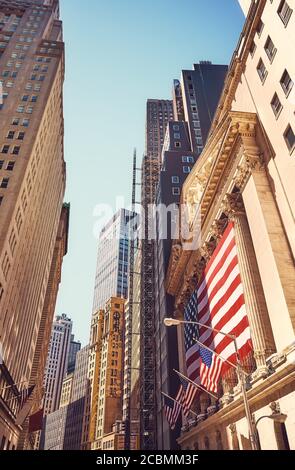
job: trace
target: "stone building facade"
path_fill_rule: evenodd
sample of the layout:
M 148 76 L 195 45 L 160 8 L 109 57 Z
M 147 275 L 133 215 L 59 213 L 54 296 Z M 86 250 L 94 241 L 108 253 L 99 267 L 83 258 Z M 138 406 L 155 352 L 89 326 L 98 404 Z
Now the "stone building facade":
M 294 258 L 295 226 L 294 222 L 295 196 L 293 185 L 295 175 L 294 144 L 294 95 L 293 82 L 295 74 L 294 63 L 286 52 L 285 44 L 295 40 L 295 17 L 293 1 L 283 2 L 262 0 L 251 3 L 243 31 L 231 63 L 223 91 L 206 146 L 199 159 L 185 183 L 182 194 L 182 203 L 188 207 L 188 219 L 192 237 L 197 230 L 196 213 L 200 210 L 201 220 L 200 246 L 196 249 L 188 250 L 184 238 L 174 242 L 166 282 L 168 292 L 175 297 L 175 317 L 182 318 L 186 304 L 229 221 L 234 223 L 239 264 L 254 351 L 252 359 L 248 364 L 248 399 L 254 424 L 259 420 L 256 431 L 261 449 L 295 449 L 295 336 L 295 295 L 294 291 L 295 275 Z M 250 449 L 248 429 L 239 385 L 233 373 L 224 376 L 218 403 L 205 394 L 200 394 L 194 406 L 199 418 L 185 424 L 178 442 L 182 449 Z M 179 327 L 180 362 L 185 372 L 182 331 Z M 284 414 L 285 422 L 268 419 Z

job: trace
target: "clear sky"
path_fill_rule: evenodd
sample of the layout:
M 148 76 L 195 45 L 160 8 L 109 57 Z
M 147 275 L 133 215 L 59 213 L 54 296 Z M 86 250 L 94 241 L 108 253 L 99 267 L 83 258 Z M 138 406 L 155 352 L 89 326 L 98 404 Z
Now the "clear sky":
M 76 338 L 88 344 L 96 262 L 96 240 L 92 231 L 96 220 L 93 214 L 95 206 L 101 203 L 115 205 L 116 197 L 121 196 L 130 204 L 131 186 L 131 172 L 133 148 L 137 148 L 140 159 L 144 150 L 145 132 L 145 103 L 148 98 L 171 99 L 172 80 L 180 77 L 181 69 L 191 69 L 193 63 L 202 60 L 210 60 L 214 63 L 229 64 L 245 19 L 236 0 L 60 0 L 66 47 L 66 78 L 64 92 L 65 124 L 65 157 L 67 164 L 67 188 L 65 200 L 71 203 L 70 229 L 68 253 L 64 260 L 62 278 L 57 305 L 56 314 L 66 313 L 73 319 Z

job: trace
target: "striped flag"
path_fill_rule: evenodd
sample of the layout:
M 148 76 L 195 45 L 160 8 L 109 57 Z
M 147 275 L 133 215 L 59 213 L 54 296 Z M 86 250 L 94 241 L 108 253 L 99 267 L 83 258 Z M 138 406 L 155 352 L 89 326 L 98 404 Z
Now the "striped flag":
M 200 366 L 201 362 L 200 349 L 194 338 L 199 336 L 197 325 L 185 323 L 184 328 L 184 334 L 186 357 L 187 377 L 198 385 L 200 385 Z M 185 309 L 184 316 L 184 320 L 187 322 L 192 322 L 197 321 L 197 290 L 195 290 L 190 299 Z M 184 405 L 186 409 L 190 409 L 193 402 L 198 391 L 197 387 L 189 383 L 186 390 L 186 394 L 184 400 Z
M 234 233 L 234 224 L 230 222 L 225 232 L 210 260 L 206 268 L 197 290 L 198 312 L 198 321 L 205 325 L 235 336 L 240 357 L 245 357 L 252 349 L 249 324 L 246 311 L 242 285 L 238 263 L 237 250 Z M 219 378 L 232 366 L 207 350 L 200 348 L 200 376 L 202 385 L 211 391 L 216 392 Z M 198 335 L 199 341 L 227 360 L 235 364 L 237 363 L 234 341 L 230 338 L 201 326 Z
M 177 422 L 182 409 L 182 402 L 184 395 L 184 391 L 182 385 L 181 385 L 175 398 L 175 400 L 173 400 L 169 397 L 167 395 L 163 395 L 164 399 L 164 411 L 168 422 L 172 430 L 174 429 Z
M 241 358 L 246 356 L 252 349 L 252 344 L 250 334 L 250 329 L 246 312 L 242 284 L 239 270 L 233 223 L 229 223 L 227 228 L 208 264 L 199 285 L 192 295 L 185 309 L 184 320 L 188 322 L 196 321 L 204 325 L 204 327 L 191 324 L 185 324 L 184 332 L 187 370 L 188 377 L 197 384 L 203 386 L 208 390 L 216 393 L 219 379 L 231 366 L 216 355 L 206 349 L 201 347 L 195 342 L 195 338 L 228 361 L 236 364 L 235 346 L 233 340 L 219 333 L 213 332 L 205 326 L 217 329 L 229 334 L 236 336 L 238 351 Z M 193 385 L 189 385 L 186 392 L 185 406 L 190 408 L 198 390 Z

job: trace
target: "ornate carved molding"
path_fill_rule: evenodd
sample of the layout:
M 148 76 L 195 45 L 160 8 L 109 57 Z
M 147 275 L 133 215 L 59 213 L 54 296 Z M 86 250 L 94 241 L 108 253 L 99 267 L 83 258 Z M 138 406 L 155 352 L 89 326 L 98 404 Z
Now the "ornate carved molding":
M 205 242 L 203 246 L 201 247 L 200 252 L 204 259 L 208 262 L 210 259 L 216 247 L 216 239 L 215 239 L 208 242 Z
M 241 192 L 239 192 L 235 193 L 227 194 L 225 200 L 223 201 L 222 208 L 224 213 L 231 219 L 234 217 L 241 215 L 245 215 L 245 210 Z
M 214 237 L 218 240 L 221 238 L 227 226 L 228 222 L 228 218 L 222 218 L 224 219 L 215 220 L 213 223 L 211 232 Z

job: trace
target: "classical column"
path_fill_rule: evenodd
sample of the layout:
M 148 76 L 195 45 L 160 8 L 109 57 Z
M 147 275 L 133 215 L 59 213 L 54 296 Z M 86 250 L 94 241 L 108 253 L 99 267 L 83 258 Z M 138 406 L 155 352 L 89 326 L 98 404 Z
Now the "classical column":
M 237 193 L 227 194 L 224 206 L 224 211 L 234 223 L 235 237 L 237 247 L 239 266 L 244 293 L 246 308 L 250 326 L 255 358 L 257 366 L 257 376 L 265 376 L 269 373 L 266 364 L 266 358 L 275 351 L 274 342 L 271 325 L 269 319 L 258 267 L 251 236 L 247 220 L 241 193 Z

